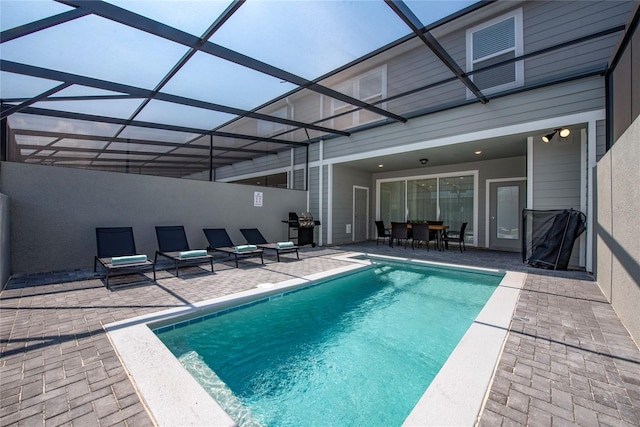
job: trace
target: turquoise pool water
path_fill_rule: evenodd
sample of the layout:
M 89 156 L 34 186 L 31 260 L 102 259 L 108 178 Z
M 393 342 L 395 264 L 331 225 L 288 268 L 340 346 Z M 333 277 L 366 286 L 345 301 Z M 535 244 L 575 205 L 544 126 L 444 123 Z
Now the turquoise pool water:
M 504 276 L 400 263 L 385 262 L 345 276 L 324 281 L 319 284 L 243 307 L 231 309 L 154 331 L 160 339 L 239 425 L 295 426 L 332 425 L 393 426 L 402 424 Z

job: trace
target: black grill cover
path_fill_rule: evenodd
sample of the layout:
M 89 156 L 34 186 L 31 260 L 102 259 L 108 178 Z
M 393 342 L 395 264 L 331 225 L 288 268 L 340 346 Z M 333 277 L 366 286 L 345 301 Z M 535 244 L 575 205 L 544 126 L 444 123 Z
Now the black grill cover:
M 523 261 L 528 261 L 529 265 L 539 268 L 559 270 L 566 270 L 572 253 L 574 242 L 586 228 L 586 218 L 584 214 L 574 209 L 558 211 L 539 211 L 524 209 L 523 214 Z

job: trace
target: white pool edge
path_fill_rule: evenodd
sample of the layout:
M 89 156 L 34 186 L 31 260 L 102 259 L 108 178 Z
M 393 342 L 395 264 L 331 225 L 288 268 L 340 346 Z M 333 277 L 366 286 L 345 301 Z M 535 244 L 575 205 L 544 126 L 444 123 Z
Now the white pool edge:
M 472 325 L 466 333 L 402 426 L 475 426 L 503 347 L 518 299 L 520 291 L 526 279 L 526 273 L 507 272 L 500 284 Z
M 352 253 L 339 259 L 351 261 L 352 265 L 274 284 L 263 284 L 250 290 L 209 300 L 186 306 L 112 323 L 105 326 L 108 337 L 139 394 L 141 399 L 158 425 L 200 426 L 204 425 L 231 426 L 237 425 L 188 372 L 151 330 L 150 325 L 157 327 L 165 323 L 174 323 L 201 313 L 217 311 L 240 304 L 279 294 L 306 285 L 311 282 L 358 269 L 369 262 L 353 259 L 357 254 Z M 526 277 L 524 273 L 506 272 L 505 277 L 405 422 L 405 426 L 446 425 L 474 425 L 502 348 L 519 293 Z M 480 269 L 473 267 L 461 267 L 467 269 L 495 272 L 496 270 Z M 419 262 L 434 265 L 435 263 Z M 416 261 L 406 259 L 400 261 Z

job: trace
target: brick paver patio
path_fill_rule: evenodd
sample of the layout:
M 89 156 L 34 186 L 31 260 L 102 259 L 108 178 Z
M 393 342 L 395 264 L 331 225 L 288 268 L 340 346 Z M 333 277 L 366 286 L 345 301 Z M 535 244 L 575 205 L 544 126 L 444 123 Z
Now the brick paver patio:
M 179 278 L 167 271 L 159 271 L 157 285 L 145 279 L 107 292 L 99 276 L 88 270 L 14 277 L 0 296 L 0 400 L 0 425 L 136 426 L 154 425 L 104 332 L 104 325 L 119 320 L 189 304 L 252 288 L 260 283 L 277 282 L 343 266 L 345 262 L 332 258 L 347 251 L 360 251 L 527 272 L 527 277 L 479 424 L 485 426 L 530 425 L 589 425 L 640 426 L 640 351 L 592 279 L 584 272 L 553 272 L 531 269 L 523 265 L 517 254 L 468 249 L 463 255 L 456 249 L 443 252 L 388 247 L 374 242 L 327 248 L 307 248 L 301 251 L 301 261 L 285 257 L 279 264 L 272 257 L 265 257 L 265 266 L 248 259 L 237 270 L 230 259 L 218 258 L 212 275 L 208 267 L 184 269 Z

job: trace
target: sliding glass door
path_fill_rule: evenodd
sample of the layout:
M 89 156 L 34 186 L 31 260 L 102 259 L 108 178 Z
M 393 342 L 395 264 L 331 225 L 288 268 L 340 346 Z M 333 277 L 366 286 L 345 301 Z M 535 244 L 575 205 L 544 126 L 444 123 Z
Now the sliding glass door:
M 440 179 L 439 196 L 440 216 L 445 224 L 449 225 L 450 230 L 460 230 L 462 223 L 468 222 L 466 233 L 471 239 L 473 235 L 473 220 L 474 194 L 474 176 L 468 175 L 466 176 L 459 176 Z
M 380 219 L 387 225 L 391 222 L 401 222 L 406 221 L 405 185 L 405 181 L 393 181 L 389 182 L 383 182 L 380 186 Z
M 465 173 L 460 175 L 433 176 L 381 181 L 379 185 L 379 218 L 387 224 L 393 221 L 401 222 L 408 221 L 422 221 L 441 220 L 453 230 L 459 230 L 463 222 L 468 222 L 465 240 L 472 244 L 474 232 L 474 210 L 476 194 L 476 174 Z
M 407 191 L 407 206 L 408 220 L 436 220 L 438 208 L 437 203 L 437 178 L 426 179 L 410 180 L 406 181 Z

